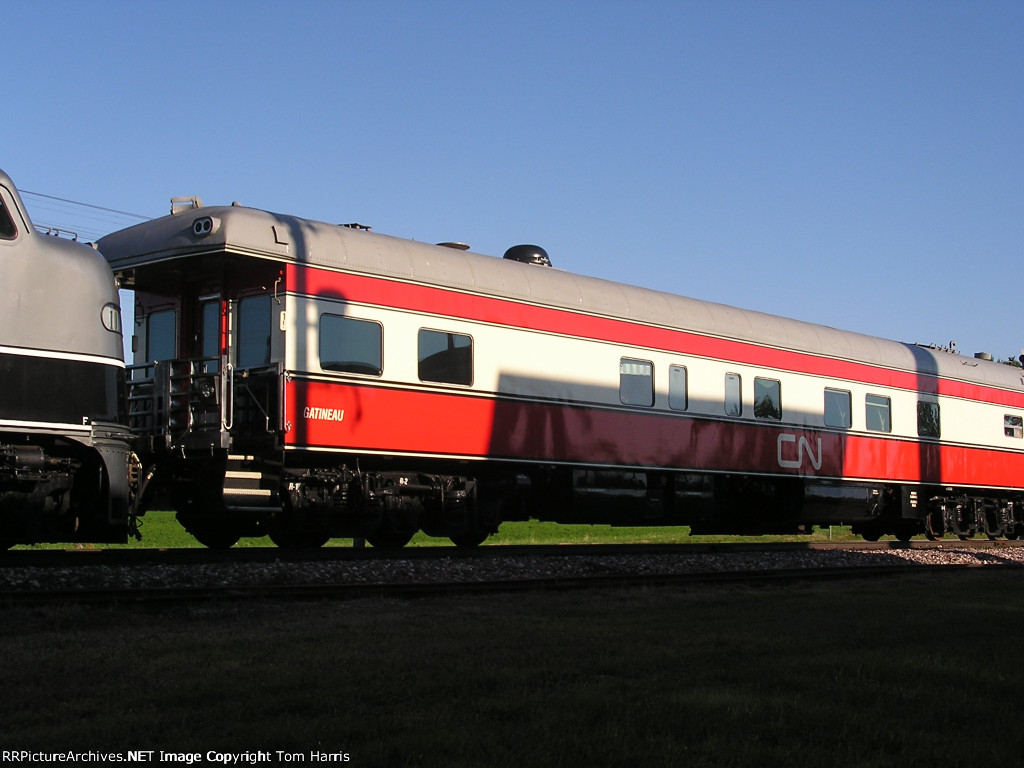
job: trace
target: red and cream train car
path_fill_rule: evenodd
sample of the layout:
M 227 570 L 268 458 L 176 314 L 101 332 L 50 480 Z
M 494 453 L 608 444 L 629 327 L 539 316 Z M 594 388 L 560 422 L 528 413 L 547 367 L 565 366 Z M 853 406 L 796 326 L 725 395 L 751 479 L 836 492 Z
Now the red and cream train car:
M 192 208 L 106 236 L 97 245 L 126 286 L 135 289 L 136 360 L 129 398 L 153 488 L 166 488 L 183 524 L 204 542 L 219 547 L 264 529 L 282 546 L 311 546 L 340 535 L 365 537 L 377 545 L 402 545 L 418 529 L 468 545 L 482 541 L 501 521 L 529 516 L 560 521 L 645 525 L 688 524 L 696 531 L 776 532 L 846 522 L 870 538 L 885 534 L 1016 536 L 1024 532 L 1024 381 L 1019 368 L 554 270 L 540 248 L 518 245 L 501 258 L 473 254 L 457 244 L 433 245 L 237 206 Z

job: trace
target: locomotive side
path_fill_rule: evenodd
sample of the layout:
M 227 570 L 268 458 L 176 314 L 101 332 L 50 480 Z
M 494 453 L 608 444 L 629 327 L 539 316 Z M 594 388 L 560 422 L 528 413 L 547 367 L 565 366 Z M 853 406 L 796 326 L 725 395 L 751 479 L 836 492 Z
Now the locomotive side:
M 467 545 L 483 540 L 503 520 L 532 516 L 560 521 L 643 525 L 688 524 L 696 532 L 808 531 L 814 525 L 849 523 L 869 538 L 890 534 L 1018 536 L 1024 529 L 1024 379 L 1009 366 L 557 271 L 531 248 L 520 262 L 378 235 L 357 226 L 342 227 L 235 206 L 189 210 L 106 236 L 98 245 L 123 281 L 136 289 L 137 346 L 145 362 L 132 373 L 133 426 L 147 438 L 147 455 L 186 527 L 209 545 L 229 545 L 241 535 L 267 530 L 281 546 L 318 545 L 333 535 L 364 536 L 377 545 L 402 545 L 417 529 Z
M 12 180 L 0 170 L 0 261 L 3 277 L 0 306 L 0 546 L 48 541 L 126 542 L 130 526 L 131 484 L 135 475 L 125 405 L 125 372 L 119 299 L 112 271 L 92 247 L 36 232 Z

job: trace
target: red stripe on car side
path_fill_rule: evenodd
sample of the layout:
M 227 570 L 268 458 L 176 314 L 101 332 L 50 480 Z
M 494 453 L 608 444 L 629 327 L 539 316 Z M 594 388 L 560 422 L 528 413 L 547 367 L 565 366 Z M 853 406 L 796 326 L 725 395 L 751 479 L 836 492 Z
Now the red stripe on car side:
M 289 264 L 286 275 L 288 290 L 314 296 L 422 312 L 519 328 L 617 343 L 832 378 L 857 381 L 867 384 L 968 399 L 1024 409 L 1024 394 L 960 381 L 939 378 L 932 374 L 911 372 L 726 339 L 561 309 L 550 308 L 400 281 Z

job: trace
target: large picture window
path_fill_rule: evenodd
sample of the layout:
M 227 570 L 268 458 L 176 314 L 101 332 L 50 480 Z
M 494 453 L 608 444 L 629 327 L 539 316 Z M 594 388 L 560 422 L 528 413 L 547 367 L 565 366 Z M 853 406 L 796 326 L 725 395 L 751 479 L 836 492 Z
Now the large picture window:
M 376 322 L 335 315 L 325 314 L 320 318 L 319 337 L 319 356 L 321 368 L 325 370 L 379 376 L 382 372 L 382 325 Z
M 755 377 L 754 382 L 754 414 L 756 418 L 779 421 L 782 417 L 781 396 L 781 384 L 778 380 Z
M 918 434 L 922 437 L 932 437 L 936 438 L 940 437 L 940 423 L 939 404 L 935 402 L 919 401 L 917 406 L 918 416 Z
M 470 335 L 426 329 L 420 329 L 418 335 L 418 372 L 420 381 L 456 384 L 470 386 L 473 382 L 473 341 Z

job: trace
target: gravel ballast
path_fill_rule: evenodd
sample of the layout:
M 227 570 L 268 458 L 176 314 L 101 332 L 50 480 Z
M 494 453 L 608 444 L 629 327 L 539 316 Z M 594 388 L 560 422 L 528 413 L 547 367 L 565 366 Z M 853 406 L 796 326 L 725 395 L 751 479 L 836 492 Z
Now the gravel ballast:
M 53 590 L 212 587 L 270 585 L 369 584 L 406 584 L 460 582 L 490 582 L 631 575 L 659 576 L 664 575 L 807 569 L 920 565 L 927 566 L 1024 566 L 1024 547 L 974 549 L 952 545 L 941 548 L 672 554 L 629 554 L 519 555 L 511 557 L 412 559 L 397 558 L 301 562 L 282 561 L 202 564 L 84 565 L 71 567 L 9 567 L 0 569 L 0 591 L 12 592 Z

